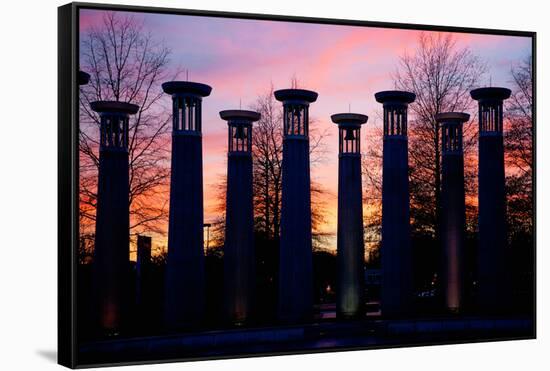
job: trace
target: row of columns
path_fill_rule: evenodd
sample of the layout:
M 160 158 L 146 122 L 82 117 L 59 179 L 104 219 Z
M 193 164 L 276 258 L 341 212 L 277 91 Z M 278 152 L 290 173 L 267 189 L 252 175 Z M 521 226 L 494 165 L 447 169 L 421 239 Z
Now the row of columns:
M 203 236 L 202 101 L 213 90 L 209 85 L 185 81 L 170 81 L 161 86 L 173 99 L 173 118 L 169 224 L 165 292 L 165 322 L 169 329 L 193 328 L 202 322 L 205 307 L 205 278 Z M 303 89 L 275 90 L 275 98 L 284 104 L 282 194 L 278 315 L 282 322 L 308 321 L 312 315 L 313 295 L 309 137 L 309 105 L 317 100 L 318 93 Z M 129 102 L 92 102 L 91 108 L 100 114 L 100 156 L 94 265 L 94 280 L 100 325 L 115 332 L 120 326 L 125 308 L 123 299 L 124 273 L 128 258 L 129 213 L 128 192 L 128 117 L 140 109 Z M 407 116 L 408 105 L 416 100 L 413 93 L 398 91 L 384 91 L 375 94 L 375 98 L 384 107 L 382 217 L 382 314 L 391 317 L 410 313 L 413 304 L 412 265 L 409 212 Z M 224 268 L 224 302 L 227 319 L 236 324 L 245 323 L 253 312 L 254 284 L 254 261 L 252 167 L 252 124 L 260 119 L 260 113 L 244 110 L 226 110 L 219 113 L 228 126 L 228 150 Z M 505 295 L 502 279 L 505 275 L 504 252 L 506 241 L 504 210 L 504 163 L 502 129 L 502 102 L 511 92 L 503 88 L 483 88 L 471 91 L 472 98 L 479 101 L 479 272 L 478 283 L 481 308 L 488 310 L 498 310 Z M 369 117 L 355 113 L 342 113 L 330 116 L 339 129 L 339 152 L 337 258 L 338 269 L 337 314 L 341 319 L 363 316 L 365 301 L 360 129 Z M 442 221 L 444 296 L 447 309 L 457 311 L 462 307 L 465 218 L 464 195 L 464 165 L 462 143 L 462 124 L 470 118 L 468 114 L 451 112 L 437 115 L 435 119 L 442 127 Z
M 376 100 L 384 105 L 384 114 L 382 216 L 382 291 L 381 306 L 383 315 L 390 317 L 411 314 L 414 295 L 412 283 L 412 255 L 410 241 L 410 226 L 408 180 L 407 106 L 416 99 L 413 93 L 399 91 L 386 91 L 375 94 Z M 505 311 L 508 290 L 506 257 L 505 186 L 503 133 L 503 101 L 511 95 L 510 89 L 495 87 L 472 89 L 471 96 L 479 104 L 479 155 L 478 159 L 479 237 L 477 260 L 476 297 L 479 310 L 486 313 L 496 313 Z M 435 120 L 441 127 L 442 163 L 441 231 L 442 241 L 442 286 L 445 306 L 449 312 L 458 312 L 463 308 L 464 294 L 465 195 L 464 187 L 463 124 L 471 118 L 467 113 L 448 112 L 436 115 Z

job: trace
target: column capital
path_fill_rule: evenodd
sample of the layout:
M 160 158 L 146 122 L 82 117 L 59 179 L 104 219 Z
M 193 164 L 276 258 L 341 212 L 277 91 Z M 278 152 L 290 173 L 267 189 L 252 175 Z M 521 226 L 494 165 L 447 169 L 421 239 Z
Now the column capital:
M 407 130 L 408 120 L 407 116 L 408 104 L 414 102 L 416 98 L 416 94 L 407 91 L 390 90 L 386 91 L 381 91 L 375 94 L 376 101 L 383 104 L 384 113 L 383 117 L 384 123 L 384 140 L 388 138 L 402 140 L 407 140 Z
M 470 94 L 473 99 L 478 101 L 479 114 L 479 136 L 502 136 L 503 130 L 503 101 L 511 96 L 511 90 L 503 87 L 482 87 L 471 91 Z
M 186 135 L 199 137 L 202 136 L 202 98 L 210 95 L 212 88 L 211 86 L 201 83 L 186 81 L 170 81 L 162 84 L 162 88 L 164 92 L 172 96 L 172 119 L 173 125 L 172 136 Z
M 483 87 L 475 89 L 470 92 L 472 99 L 479 101 L 491 100 L 502 101 L 509 98 L 511 94 L 511 90 L 506 88 L 500 87 Z
M 227 121 L 228 129 L 228 155 L 250 155 L 252 147 L 252 123 L 257 121 L 261 118 L 261 114 L 255 111 L 243 110 L 224 110 L 219 112 L 219 114 L 222 119 Z
M 339 113 L 331 115 L 331 120 L 340 127 L 359 127 L 364 124 L 368 121 L 368 116 L 363 114 L 355 113 Z
M 235 110 L 223 110 L 219 112 L 220 118 L 226 121 L 231 122 L 237 121 L 246 122 L 253 122 L 257 121 L 261 118 L 261 114 L 257 112 L 253 111 L 245 110 L 239 110 L 233 109 Z
M 446 112 L 435 115 L 435 118 L 436 122 L 443 126 L 444 125 L 453 125 L 462 124 L 470 119 L 470 115 L 466 113 L 460 112 Z
M 462 124 L 470 119 L 470 114 L 459 112 L 444 112 L 436 115 L 435 118 L 436 122 L 441 125 L 441 139 L 442 153 L 444 156 L 449 155 L 463 155 L 463 139 Z
M 198 97 L 205 97 L 211 95 L 212 87 L 206 84 L 194 82 L 186 81 L 170 81 L 162 84 L 162 88 L 164 92 L 173 96 L 176 95 L 185 94 L 194 95 Z
M 284 140 L 289 139 L 308 140 L 309 132 L 309 104 L 316 101 L 318 97 L 318 93 L 310 90 L 300 89 L 282 89 L 274 92 L 275 98 L 283 103 L 283 128 Z
M 102 114 L 124 114 L 128 115 L 137 113 L 139 109 L 139 106 L 131 103 L 116 101 L 95 101 L 90 103 L 91 109 L 96 112 Z
M 109 151 L 128 152 L 129 115 L 137 113 L 140 107 L 134 104 L 116 101 L 95 101 L 90 103 L 91 109 L 100 114 L 100 151 Z
M 274 91 L 275 98 L 280 101 L 284 104 L 291 103 L 302 104 L 307 105 L 316 101 L 318 97 L 318 93 L 314 91 L 302 89 L 282 89 Z
M 339 127 L 339 157 L 345 156 L 360 157 L 360 131 L 361 125 L 365 124 L 368 120 L 368 116 L 357 113 L 340 113 L 331 115 L 332 121 Z
M 375 98 L 378 103 L 382 103 L 384 106 L 389 105 L 407 105 L 415 101 L 416 97 L 415 93 L 405 91 L 391 90 L 382 91 L 375 93 Z

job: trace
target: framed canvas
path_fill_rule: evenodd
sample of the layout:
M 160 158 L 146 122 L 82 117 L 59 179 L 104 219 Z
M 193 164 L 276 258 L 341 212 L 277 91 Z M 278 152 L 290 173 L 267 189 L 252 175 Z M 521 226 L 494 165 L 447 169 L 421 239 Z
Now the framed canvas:
M 207 11 L 73 3 L 59 7 L 59 194 L 59 336 L 59 363 L 70 368 L 319 352 L 535 338 L 535 32 L 481 29 Z

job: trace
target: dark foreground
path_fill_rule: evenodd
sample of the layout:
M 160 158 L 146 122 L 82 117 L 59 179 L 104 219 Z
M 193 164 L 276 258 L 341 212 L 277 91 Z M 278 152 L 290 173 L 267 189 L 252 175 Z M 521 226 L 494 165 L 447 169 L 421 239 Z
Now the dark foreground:
M 150 361 L 193 360 L 204 358 L 223 358 L 259 355 L 363 349 L 400 346 L 429 345 L 439 343 L 452 343 L 534 338 L 535 334 L 533 319 L 517 316 L 496 318 L 476 317 L 449 317 L 433 319 L 398 320 L 370 319 L 342 322 L 333 320 L 304 325 L 238 329 L 190 333 L 165 336 L 119 339 L 85 343 L 80 346 L 78 363 L 82 366 L 115 363 L 137 363 Z

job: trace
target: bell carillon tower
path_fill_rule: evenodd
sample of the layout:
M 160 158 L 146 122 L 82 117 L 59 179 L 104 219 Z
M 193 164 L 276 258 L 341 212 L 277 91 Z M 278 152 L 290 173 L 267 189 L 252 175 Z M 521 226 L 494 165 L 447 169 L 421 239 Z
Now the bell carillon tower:
M 339 137 L 338 196 L 337 257 L 338 284 L 337 289 L 337 315 L 341 318 L 356 318 L 364 314 L 365 308 L 365 281 L 363 215 L 360 138 L 361 126 L 366 123 L 369 118 L 365 115 L 354 113 L 340 113 L 331 116 L 332 121 L 338 125 Z
M 173 118 L 169 221 L 168 234 L 168 251 L 166 271 L 165 298 L 165 324 L 171 329 L 191 327 L 199 325 L 203 318 L 205 301 L 205 285 L 203 217 L 202 122 L 202 99 L 210 95 L 212 88 L 205 84 L 186 81 L 172 81 L 162 84 L 163 91 L 172 96 Z
M 444 300 L 444 305 L 447 311 L 455 313 L 460 312 L 463 307 L 464 279 L 464 250 L 466 225 L 465 214 L 464 158 L 463 149 L 463 123 L 468 121 L 470 117 L 468 113 L 454 112 L 447 112 L 436 115 L 435 119 L 440 126 L 441 134 L 442 167 L 441 182 L 441 239 L 442 245 L 441 284 Z
M 220 117 L 228 123 L 228 146 L 225 237 L 224 250 L 224 275 L 225 313 L 228 320 L 235 324 L 241 324 L 250 319 L 254 299 L 255 277 L 254 228 L 253 195 L 252 148 L 252 124 L 262 117 L 257 112 L 242 110 L 226 110 L 220 112 Z
M 313 306 L 312 251 L 311 216 L 310 173 L 309 138 L 309 104 L 315 102 L 318 96 L 316 92 L 300 89 L 283 89 L 274 92 L 275 98 L 283 103 L 283 152 L 282 175 L 282 195 L 279 284 L 279 317 L 282 322 L 297 322 L 307 320 L 311 318 Z
M 97 304 L 97 313 L 102 329 L 112 334 L 118 333 L 127 310 L 126 306 L 127 274 L 129 267 L 129 160 L 128 146 L 129 134 L 129 116 L 138 112 L 139 107 L 133 104 L 115 101 L 97 101 L 90 104 L 92 110 L 98 113 L 100 118 L 98 187 L 97 193 L 96 228 L 93 269 L 94 281 L 94 293 Z
M 408 105 L 414 101 L 416 97 L 413 93 L 402 91 L 383 91 L 375 94 L 375 98 L 378 102 L 383 104 L 383 173 L 382 196 L 382 238 L 381 257 L 382 279 L 381 309 L 384 316 L 400 316 L 410 313 L 413 301 L 412 266 L 412 256 L 410 238 L 410 216 L 408 170 L 408 142 L 407 131 L 408 119 L 407 115 Z
M 503 101 L 512 95 L 509 89 L 498 87 L 486 87 L 475 89 L 470 92 L 472 98 L 478 101 L 479 111 L 479 158 L 478 162 L 479 170 L 478 176 L 479 232 L 477 281 L 477 296 L 480 309 L 484 312 L 493 313 L 505 310 L 510 294 L 507 279 L 508 274 L 506 261 L 507 257 L 505 177 L 503 129 Z

